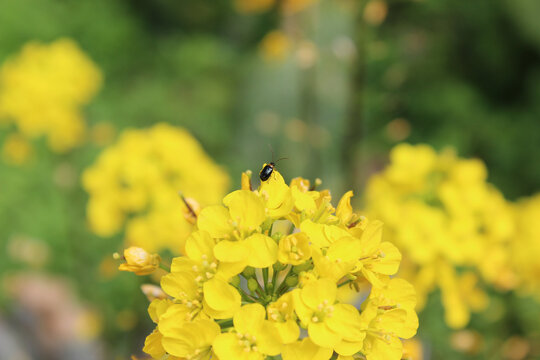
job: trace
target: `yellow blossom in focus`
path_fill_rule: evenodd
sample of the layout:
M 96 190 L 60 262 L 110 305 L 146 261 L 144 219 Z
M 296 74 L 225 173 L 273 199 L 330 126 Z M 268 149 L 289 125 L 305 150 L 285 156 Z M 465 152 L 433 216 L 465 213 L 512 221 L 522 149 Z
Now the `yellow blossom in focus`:
M 161 258 L 158 254 L 150 254 L 145 250 L 141 248 L 137 247 L 130 247 L 124 250 L 124 258 L 126 262 L 119 266 L 119 270 L 133 272 L 138 275 L 146 275 L 151 273 L 155 271 L 159 266 Z
M 233 317 L 234 331 L 218 335 L 213 344 L 215 352 L 219 359 L 225 360 L 232 359 L 246 360 L 265 359 L 267 355 L 273 356 L 280 354 L 280 343 L 276 335 L 272 330 L 270 322 L 265 319 L 265 310 L 263 306 L 259 304 L 250 304 L 243 306 Z
M 81 143 L 84 139 L 86 127 L 81 108 L 91 100 L 102 85 L 102 74 L 96 66 L 81 50 L 75 42 L 69 39 L 61 39 L 49 44 L 34 42 L 27 43 L 18 55 L 7 60 L 0 69 L 0 122 L 13 122 L 24 137 L 31 138 L 46 136 L 49 147 L 56 152 L 66 152 Z
M 242 188 L 225 196 L 221 205 L 210 205 L 195 211 L 197 220 L 191 233 L 185 242 L 184 256 L 173 258 L 170 272 L 161 278 L 160 286 L 164 293 L 157 292 L 147 311 L 157 327 L 147 338 L 143 350 L 155 359 L 180 359 L 261 360 L 281 355 L 284 360 L 317 360 L 365 358 L 369 359 L 400 360 L 402 352 L 401 338 L 411 338 L 416 332 L 419 323 L 415 312 L 416 294 L 411 285 L 402 279 L 389 277 L 397 272 L 401 258 L 399 251 L 390 243 L 383 240 L 382 223 L 376 220 L 370 221 L 354 212 L 350 203 L 352 192 L 346 193 L 335 208 L 328 190 L 317 191 L 307 180 L 297 178 L 287 185 L 279 172 L 274 168 L 269 178 L 262 181 L 258 189 L 252 190 L 248 172 L 242 174 Z M 338 297 L 338 289 L 345 286 L 363 301 L 360 309 Z
M 207 205 L 219 202 L 229 184 L 229 179 L 226 173 L 209 158 L 200 145 L 187 131 L 165 124 L 159 124 L 147 129 L 137 130 L 133 129 L 124 131 L 116 143 L 104 150 L 93 165 L 84 172 L 82 178 L 83 186 L 89 194 L 87 209 L 88 224 L 93 232 L 101 236 L 110 236 L 120 232 L 125 225 L 125 236 L 128 245 L 139 246 L 152 252 L 167 248 L 178 254 L 183 252 L 185 240 L 193 229 L 193 223 L 198 211 L 198 204 Z M 178 196 L 180 190 L 185 200 Z

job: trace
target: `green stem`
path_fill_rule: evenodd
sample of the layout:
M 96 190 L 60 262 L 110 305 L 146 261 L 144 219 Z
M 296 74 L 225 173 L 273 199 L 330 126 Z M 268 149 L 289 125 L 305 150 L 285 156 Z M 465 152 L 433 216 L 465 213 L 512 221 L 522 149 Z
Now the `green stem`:
M 228 328 L 233 326 L 233 320 L 231 319 L 224 319 L 222 320 L 217 320 L 217 322 L 221 329 L 223 329 Z
M 236 287 L 236 288 L 239 292 L 243 300 L 249 303 L 257 302 L 255 298 L 252 296 L 248 294 L 242 289 L 240 287 Z
M 263 278 L 263 282 L 265 293 L 267 293 L 267 287 L 269 275 L 269 271 L 268 268 L 263 268 L 262 270 Z
M 338 288 L 348 284 L 352 282 L 354 280 L 348 280 L 338 285 Z
M 170 272 L 170 266 L 162 262 L 160 262 L 159 267 L 164 270 L 168 272 Z

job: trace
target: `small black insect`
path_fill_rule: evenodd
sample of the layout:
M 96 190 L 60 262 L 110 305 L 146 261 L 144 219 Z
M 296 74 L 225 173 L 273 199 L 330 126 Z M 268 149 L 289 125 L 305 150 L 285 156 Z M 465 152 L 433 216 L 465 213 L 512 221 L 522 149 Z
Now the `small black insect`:
M 269 147 L 272 154 L 272 162 L 264 164 L 262 169 L 259 174 L 260 180 L 262 181 L 266 181 L 269 179 L 273 172 L 276 165 L 279 161 L 287 159 L 286 157 L 279 158 L 279 159 L 274 162 L 274 152 L 270 144 L 269 143 Z
M 264 166 L 260 172 L 259 176 L 261 181 L 265 181 L 269 179 L 269 178 L 273 172 L 275 165 L 274 161 L 269 163 L 264 165 Z

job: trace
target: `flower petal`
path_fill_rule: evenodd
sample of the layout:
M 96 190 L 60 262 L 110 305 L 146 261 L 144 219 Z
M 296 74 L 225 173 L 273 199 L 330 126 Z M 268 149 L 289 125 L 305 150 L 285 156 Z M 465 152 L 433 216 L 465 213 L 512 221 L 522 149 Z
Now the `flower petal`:
M 243 241 L 245 245 L 249 250 L 249 255 L 247 259 L 248 263 L 248 266 L 259 268 L 265 268 L 273 265 L 277 260 L 278 250 L 278 246 L 272 238 L 262 234 L 254 234 Z

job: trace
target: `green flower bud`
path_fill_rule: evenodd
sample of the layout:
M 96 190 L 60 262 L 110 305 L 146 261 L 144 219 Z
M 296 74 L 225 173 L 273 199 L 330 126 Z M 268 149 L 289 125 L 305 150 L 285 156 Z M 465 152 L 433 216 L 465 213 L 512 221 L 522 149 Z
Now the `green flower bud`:
M 247 286 L 248 288 L 251 292 L 255 292 L 259 287 L 259 285 L 256 279 L 254 278 L 250 278 L 248 281 Z
M 301 272 L 309 270 L 312 266 L 311 262 L 310 261 L 306 261 L 306 262 L 299 265 L 293 267 L 293 273 L 298 274 L 302 273 Z
M 285 284 L 289 287 L 294 287 L 298 285 L 298 276 L 294 275 L 292 276 L 288 276 L 285 280 Z
M 255 269 L 252 267 L 246 267 L 242 273 L 242 274 L 246 279 L 251 278 L 255 276 Z
M 286 268 L 287 265 L 283 264 L 279 262 L 276 262 L 273 266 L 273 268 L 275 272 L 279 272 Z M 276 275 L 277 274 L 273 275 L 276 276 Z

